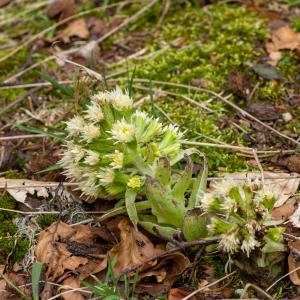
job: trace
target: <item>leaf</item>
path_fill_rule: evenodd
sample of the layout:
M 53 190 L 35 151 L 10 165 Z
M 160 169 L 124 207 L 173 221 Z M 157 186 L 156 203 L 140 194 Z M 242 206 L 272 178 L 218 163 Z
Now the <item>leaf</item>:
M 184 218 L 182 229 L 185 238 L 189 241 L 197 240 L 203 238 L 207 237 L 207 230 L 208 218 L 207 214 L 203 213 L 201 209 L 202 208 L 196 207 L 195 208 L 188 210 Z
M 170 238 L 174 238 L 174 237 L 178 232 L 177 230 L 171 227 L 163 226 L 157 224 L 152 222 L 146 221 L 139 221 L 139 225 L 149 232 L 155 236 L 161 236 Z
M 59 90 L 66 95 L 72 98 L 73 96 L 74 98 L 74 93 L 72 88 L 64 84 L 59 83 L 58 81 L 46 74 L 40 73 L 42 78 L 46 81 L 50 82 L 53 86 L 54 87 Z
M 71 38 L 75 36 L 81 39 L 85 39 L 84 40 L 88 38 L 90 34 L 86 24 L 85 20 L 81 18 L 73 21 L 67 25 L 67 27 L 58 34 L 57 38 L 62 40 L 66 44 L 71 42 Z
M 73 0 L 55 0 L 57 1 L 53 1 L 49 6 L 46 13 L 49 18 L 53 18 L 59 16 L 60 21 L 61 20 L 66 18 L 74 14 L 75 12 L 75 1 Z
M 138 192 L 132 189 L 128 188 L 127 189 L 125 193 L 125 203 L 127 212 L 130 219 L 134 226 L 137 226 L 138 221 L 138 217 L 137 210 L 135 204 L 136 197 Z
M 39 300 L 39 283 L 41 272 L 43 265 L 44 264 L 40 262 L 36 262 L 33 266 L 32 271 L 32 288 L 33 296 L 34 300 Z
M 180 300 L 189 295 L 190 293 L 181 289 L 177 288 L 173 288 L 169 291 L 167 300 Z
M 264 78 L 270 80 L 280 80 L 283 78 L 279 71 L 273 66 L 268 64 L 257 64 L 253 66 L 254 71 L 259 75 Z
M 290 253 L 288 257 L 288 262 L 289 272 L 293 272 L 289 275 L 291 282 L 296 285 L 300 285 L 300 263 L 299 259 L 300 247 L 300 241 L 297 241 L 293 242 L 291 241 L 287 243 L 290 249 Z M 298 269 L 299 267 L 299 270 L 295 271 L 294 270 Z
M 160 157 L 158 161 L 155 172 L 155 179 L 159 181 L 161 184 L 165 185 L 169 184 L 171 176 L 171 171 L 170 162 L 167 157 Z
M 284 204 L 297 190 L 300 182 L 300 178 L 291 178 L 299 174 L 291 173 L 286 173 L 282 172 L 278 173 L 268 172 L 264 172 L 264 176 L 266 177 L 265 182 L 266 188 L 273 192 L 274 195 L 277 199 L 275 203 L 274 207 L 278 207 Z M 261 182 L 261 172 L 238 172 L 234 173 L 222 173 L 224 180 L 229 179 L 238 180 L 239 184 L 247 181 L 248 180 L 258 180 Z M 213 187 L 218 181 L 212 180 L 210 183 L 210 187 Z

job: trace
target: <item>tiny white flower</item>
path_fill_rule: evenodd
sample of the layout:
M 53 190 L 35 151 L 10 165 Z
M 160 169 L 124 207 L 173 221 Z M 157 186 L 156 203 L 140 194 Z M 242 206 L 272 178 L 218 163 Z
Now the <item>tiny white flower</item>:
M 113 138 L 117 140 L 119 142 L 126 143 L 130 142 L 134 139 L 135 135 L 135 127 L 131 124 L 127 123 L 124 119 L 120 121 L 117 121 L 113 126 L 110 132 L 112 134 Z
M 227 234 L 223 234 L 221 235 L 221 239 L 219 245 L 220 248 L 229 253 L 232 254 L 237 251 L 240 243 L 239 239 L 236 233 L 231 233 Z
M 259 247 L 260 245 L 260 243 L 255 239 L 255 235 L 254 234 L 250 234 L 246 239 L 244 239 L 241 246 L 241 250 L 246 253 L 249 258 L 249 256 L 251 251 L 255 249 L 255 247 Z
M 79 145 L 73 144 L 71 145 L 73 146 L 70 146 L 69 150 L 72 156 L 74 161 L 77 162 L 78 162 L 84 157 L 85 153 L 85 152 L 84 148 Z
M 112 162 L 110 164 L 113 169 L 121 169 L 123 165 L 124 158 L 124 154 L 121 152 L 117 150 L 115 150 L 115 153 L 111 155 Z
M 87 152 L 87 156 L 85 158 L 84 163 L 88 164 L 86 165 L 91 165 L 93 166 L 97 164 L 100 160 L 100 158 L 99 154 L 91 150 L 88 150 Z
M 210 209 L 212 204 L 214 203 L 215 199 L 215 195 L 212 193 L 204 193 L 202 198 L 201 199 L 201 205 L 202 209 L 206 211 L 206 210 Z
M 103 111 L 102 110 L 100 106 L 100 105 L 95 102 L 92 102 L 92 104 L 88 106 L 87 110 L 85 111 L 86 115 L 85 115 L 87 119 L 93 122 L 100 122 L 104 117 Z
M 97 103 L 98 104 L 102 105 L 103 104 L 110 103 L 110 98 L 109 93 L 105 92 L 100 92 L 96 94 L 92 96 L 91 95 L 91 100 Z
M 103 185 L 107 185 L 113 182 L 115 175 L 114 171 L 112 169 L 108 168 L 103 168 L 98 172 L 97 177 L 98 177 L 101 184 Z
M 222 196 L 227 196 L 228 194 L 232 189 L 233 188 L 238 186 L 237 183 L 230 179 L 225 179 L 215 183 L 212 186 L 216 193 Z
M 66 166 L 65 165 L 65 169 L 63 173 L 67 178 L 71 179 L 71 181 L 79 180 L 83 178 L 82 177 L 84 173 L 82 169 L 76 164 L 73 164 L 73 163 Z
M 221 207 L 229 213 L 232 212 L 236 212 L 238 207 L 237 206 L 237 202 L 231 198 L 227 196 L 224 198 L 224 202 L 221 205 Z
M 92 124 L 91 124 L 84 126 L 81 131 L 82 135 L 82 139 L 87 142 L 89 143 L 90 142 L 94 139 L 100 137 L 100 128 Z
M 132 108 L 133 104 L 133 99 L 129 97 L 128 93 L 126 90 L 124 94 L 119 86 L 117 86 L 115 90 L 114 90 L 109 93 L 109 97 L 113 105 L 116 109 L 121 109 L 119 110 L 125 109 Z
M 290 217 L 289 219 L 295 227 L 300 228 L 300 206 L 298 206 L 298 207 L 295 211 Z
M 83 177 L 83 180 L 79 182 L 79 187 L 83 194 L 90 196 L 97 197 L 99 192 L 99 188 L 97 186 L 97 173 L 95 172 L 86 172 Z
M 182 138 L 183 134 L 183 133 L 179 131 L 179 127 L 172 124 L 170 124 L 166 126 L 163 129 L 163 131 L 166 133 L 171 133 L 173 137 L 175 137 L 179 139 Z
M 144 120 L 146 122 L 150 122 L 152 120 L 152 116 L 151 118 L 145 111 L 135 111 L 137 112 L 133 113 L 133 117 L 140 118 Z
M 66 129 L 68 132 L 70 136 L 77 135 L 81 132 L 82 128 L 85 126 L 85 122 L 83 118 L 80 116 L 76 116 L 67 122 L 66 123 Z

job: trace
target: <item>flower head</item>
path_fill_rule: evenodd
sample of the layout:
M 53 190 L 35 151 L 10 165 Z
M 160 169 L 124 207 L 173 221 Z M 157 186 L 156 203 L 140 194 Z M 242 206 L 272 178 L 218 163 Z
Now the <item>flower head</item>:
M 104 185 L 104 186 L 112 183 L 115 177 L 115 174 L 113 170 L 109 168 L 103 168 L 98 172 L 97 177 L 98 179 L 99 177 L 100 184 Z
M 212 193 L 204 193 L 202 198 L 201 199 L 201 206 L 205 212 L 206 211 L 209 210 L 215 201 L 215 195 Z
M 131 124 L 126 122 L 123 118 L 121 121 L 117 121 L 113 126 L 110 132 L 115 140 L 117 140 L 117 142 L 127 143 L 132 141 L 134 139 L 135 135 L 135 130 L 136 132 L 134 125 Z
M 80 116 L 75 116 L 75 117 L 70 120 L 71 121 L 66 122 L 66 129 L 68 132 L 70 136 L 78 135 L 81 131 L 84 126 L 85 126 L 85 122 L 83 118 Z
M 110 164 L 111 165 L 113 169 L 121 169 L 123 165 L 124 158 L 124 154 L 118 150 L 115 150 L 115 153 L 111 155 L 110 154 L 112 161 Z
M 84 163 L 88 165 L 94 166 L 95 165 L 100 161 L 100 157 L 99 154 L 91 150 L 88 150 L 87 152 L 87 156 L 85 158 Z
M 230 179 L 225 179 L 221 181 L 213 184 L 213 188 L 215 189 L 216 193 L 222 196 L 227 196 L 233 188 L 238 186 L 236 182 Z
M 97 103 L 98 104 L 102 105 L 103 104 L 110 103 L 110 99 L 109 94 L 108 92 L 100 92 L 96 94 L 92 96 L 91 95 L 91 100 Z
M 88 124 L 90 125 L 85 125 L 82 129 L 81 133 L 82 139 L 83 140 L 89 143 L 90 142 L 94 139 L 100 137 L 100 128 L 92 124 Z
M 249 256 L 251 251 L 255 249 L 255 247 L 259 247 L 260 245 L 260 243 L 255 239 L 255 235 L 253 234 L 249 234 L 243 241 L 241 246 L 241 250 L 246 253 L 249 258 Z
M 221 235 L 221 238 L 219 246 L 222 249 L 226 252 L 232 254 L 238 251 L 239 246 L 240 242 L 238 236 L 236 232 L 232 232 L 234 233 L 225 233 Z
M 104 117 L 103 112 L 100 106 L 100 105 L 95 102 L 92 102 L 91 105 L 89 105 L 85 113 L 86 113 L 85 117 L 89 120 L 93 122 L 100 122 Z
M 109 98 L 111 101 L 111 102 L 116 109 L 121 110 L 125 109 L 132 108 L 133 104 L 133 102 L 132 98 L 130 98 L 127 91 L 126 90 L 124 94 L 118 85 L 115 90 L 111 91 L 109 94 Z
M 128 181 L 127 186 L 131 188 L 136 189 L 140 188 L 142 185 L 142 181 L 140 176 L 133 176 L 135 177 L 131 177 Z

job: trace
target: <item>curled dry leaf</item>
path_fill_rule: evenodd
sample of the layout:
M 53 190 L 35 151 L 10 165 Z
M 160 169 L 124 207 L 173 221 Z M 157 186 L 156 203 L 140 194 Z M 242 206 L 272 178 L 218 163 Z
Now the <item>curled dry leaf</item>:
M 291 242 L 291 240 L 288 244 L 290 249 L 290 253 L 288 258 L 288 262 L 289 272 L 293 272 L 289 275 L 291 281 L 296 285 L 300 285 L 300 262 L 299 257 L 300 259 L 300 241 Z M 299 270 L 295 271 L 293 271 L 297 269 L 299 269 Z
M 275 66 L 281 57 L 280 49 L 281 50 L 287 49 L 290 50 L 300 50 L 300 33 L 297 33 L 287 25 L 279 28 L 273 31 L 271 35 L 271 41 L 267 42 L 266 44 L 266 48 L 269 54 L 271 59 L 270 63 Z
M 278 207 L 284 204 L 297 190 L 300 182 L 300 178 L 292 178 L 299 174 L 291 173 L 292 174 L 282 172 L 278 173 L 268 172 L 264 172 L 264 176 L 266 177 L 265 182 L 266 188 L 272 191 L 277 199 L 276 204 L 275 202 L 275 207 Z M 257 180 L 261 181 L 261 172 L 238 172 L 236 173 L 223 173 L 225 179 L 233 179 L 233 180 L 237 179 L 239 183 L 248 180 Z M 212 180 L 210 185 L 212 189 L 217 182 Z
M 46 13 L 49 18 L 54 18 L 59 16 L 60 21 L 61 20 L 66 18 L 74 14 L 75 12 L 75 1 L 73 0 L 57 0 L 53 2 L 52 2 L 48 8 Z
M 45 230 L 41 232 L 35 252 L 37 260 L 45 263 L 48 267 L 46 275 L 48 279 L 59 283 L 75 274 L 78 279 L 82 280 L 89 276 L 97 266 L 101 263 L 106 251 L 105 246 L 111 246 L 109 240 L 112 240 L 112 236 L 102 228 L 92 228 L 82 225 L 77 225 L 72 227 L 62 222 L 54 223 Z
M 23 179 L 8 179 L 1 177 L 0 180 L 0 188 L 5 188 L 8 193 L 17 201 L 24 204 L 30 208 L 32 207 L 26 202 L 28 194 L 32 195 L 36 194 L 37 197 L 47 198 L 51 196 L 54 197 L 56 193 L 56 187 L 50 187 L 47 185 L 55 184 L 55 182 L 48 182 L 31 180 Z M 59 189 L 58 193 L 60 197 L 63 197 L 66 201 L 71 202 L 75 201 L 75 200 L 71 193 L 64 189 Z
M 90 34 L 86 24 L 85 20 L 81 18 L 82 19 L 78 19 L 72 22 L 64 29 L 58 34 L 57 38 L 62 40 L 65 43 L 70 43 L 72 37 L 77 37 L 81 39 L 86 39 L 89 37 L 89 33 Z

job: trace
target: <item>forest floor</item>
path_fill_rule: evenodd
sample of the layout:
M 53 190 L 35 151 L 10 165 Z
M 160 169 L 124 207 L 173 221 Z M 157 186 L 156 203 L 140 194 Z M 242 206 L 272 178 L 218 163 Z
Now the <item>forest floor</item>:
M 300 231 L 290 217 L 295 215 L 299 203 L 300 160 L 300 2 L 296 0 L 269 1 L 259 0 L 232 1 L 178 0 L 95 1 L 79 0 L 0 0 L 0 299 L 93 299 L 158 299 L 300 299 L 300 243 Z M 121 230 L 122 216 L 113 217 L 102 222 L 100 216 L 114 206 L 115 202 L 103 200 L 91 201 L 81 194 L 65 177 L 58 162 L 64 150 L 66 121 L 85 108 L 91 95 L 96 91 L 128 86 L 130 81 L 134 103 L 165 124 L 177 124 L 186 141 L 206 155 L 208 166 L 208 181 L 220 178 L 232 173 L 238 178 L 247 174 L 263 174 L 279 195 L 287 195 L 272 211 L 273 219 L 283 219 L 285 228 L 285 258 L 280 263 L 281 270 L 274 278 L 266 269 L 241 260 L 228 270 L 228 257 L 219 251 L 204 254 L 203 247 L 184 244 L 190 242 L 155 237 L 143 231 L 136 231 L 128 224 Z M 117 245 L 124 260 L 134 248 L 134 235 L 138 233 L 155 245 L 163 243 L 167 249 L 165 255 L 156 259 L 150 269 L 134 268 L 138 261 L 134 260 L 123 264 L 127 276 L 121 278 L 114 276 L 115 261 L 108 261 L 107 268 L 94 272 L 107 256 L 107 252 Z M 56 264 L 37 265 L 38 250 L 48 252 Z M 60 232 L 57 237 L 46 235 L 54 229 Z M 48 244 L 41 248 L 41 240 Z

